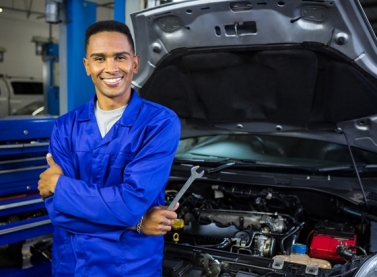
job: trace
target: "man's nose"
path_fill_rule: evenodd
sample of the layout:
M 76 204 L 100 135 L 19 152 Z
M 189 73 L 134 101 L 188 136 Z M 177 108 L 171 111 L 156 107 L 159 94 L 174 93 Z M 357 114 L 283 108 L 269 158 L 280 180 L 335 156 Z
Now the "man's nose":
M 117 72 L 118 70 L 118 66 L 116 62 L 117 61 L 111 60 L 113 59 L 108 59 L 106 62 L 106 70 L 109 72 Z

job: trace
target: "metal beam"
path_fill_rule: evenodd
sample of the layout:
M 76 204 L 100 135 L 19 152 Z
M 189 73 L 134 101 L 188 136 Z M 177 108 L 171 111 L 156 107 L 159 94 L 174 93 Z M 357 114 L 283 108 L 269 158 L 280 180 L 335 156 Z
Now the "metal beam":
M 97 4 L 92 2 L 81 0 L 65 0 L 66 10 L 65 20 L 60 24 L 59 35 L 59 40 L 61 47 L 59 48 L 60 66 L 60 114 L 63 114 L 73 109 L 86 102 L 94 96 L 95 90 L 92 81 L 86 74 L 83 64 L 83 59 L 85 56 L 85 46 L 84 44 L 86 28 L 96 21 L 96 14 Z
M 14 8 L 5 6 L 1 6 L 2 9 L 5 10 L 20 12 L 26 13 L 29 14 L 33 14 L 41 16 L 43 15 L 44 17 L 45 13 L 41 12 L 34 11 L 22 9 Z
M 29 18 L 31 9 L 32 9 L 33 0 L 30 0 L 27 14 L 27 18 Z
M 126 21 L 126 16 L 125 18 L 126 10 L 126 0 L 115 0 L 114 7 L 114 20 L 125 23 Z
M 97 7 L 112 9 L 114 9 L 114 1 L 110 1 L 112 2 L 109 2 L 101 4 L 97 4 Z

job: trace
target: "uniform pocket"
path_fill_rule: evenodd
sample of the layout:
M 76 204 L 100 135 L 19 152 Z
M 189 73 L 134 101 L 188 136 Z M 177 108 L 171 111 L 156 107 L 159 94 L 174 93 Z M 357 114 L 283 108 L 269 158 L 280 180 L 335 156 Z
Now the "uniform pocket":
M 123 261 L 122 256 L 124 252 L 122 244 L 120 241 L 102 239 L 85 235 L 76 235 L 76 244 L 75 246 L 77 258 L 77 263 L 76 274 L 79 276 L 104 276 L 121 277 L 122 276 Z
M 111 158 L 111 166 L 112 168 L 121 169 L 125 169 L 126 165 L 135 158 L 133 153 L 124 152 L 120 152 L 117 156 Z
M 75 266 L 76 262 L 72 247 L 71 239 L 71 235 L 65 231 L 59 228 L 55 228 L 54 233 L 54 239 L 52 251 L 52 270 L 55 276 L 73 276 L 74 274 Z
M 109 161 L 108 169 L 106 178 L 106 182 L 105 186 L 111 186 L 115 184 L 119 184 L 124 182 L 125 178 L 125 170 L 127 166 L 132 160 L 135 157 L 131 154 L 122 152 L 116 156 L 111 158 Z
M 126 231 L 123 236 L 121 241 L 123 245 L 124 276 L 161 276 L 163 252 L 164 241 L 162 236 L 149 236 L 132 231 Z M 155 275 L 157 271 L 161 275 Z

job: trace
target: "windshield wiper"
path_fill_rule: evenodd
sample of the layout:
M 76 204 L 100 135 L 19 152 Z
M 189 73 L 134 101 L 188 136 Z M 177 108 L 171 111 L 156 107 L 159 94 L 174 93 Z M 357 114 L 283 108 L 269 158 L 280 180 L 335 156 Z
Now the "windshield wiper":
M 210 174 L 216 172 L 221 171 L 223 169 L 234 166 L 237 163 L 234 161 L 232 162 L 231 162 L 221 165 L 217 167 L 211 168 L 206 170 L 206 173 Z
M 328 172 L 341 171 L 350 170 L 354 171 L 355 169 L 354 165 L 352 164 L 346 164 L 344 165 L 327 166 L 325 167 L 317 168 L 316 171 L 319 172 L 323 173 L 324 172 Z M 377 168 L 377 165 L 375 164 L 366 164 L 362 163 L 364 164 L 356 164 L 356 166 L 358 170 L 363 169 L 372 169 Z
M 225 159 L 228 160 L 233 160 L 225 164 L 220 165 L 220 166 L 208 169 L 205 171 L 209 174 L 223 170 L 223 169 L 232 167 L 237 166 L 242 166 L 249 165 L 247 166 L 254 165 L 252 166 L 258 165 L 263 163 L 258 161 L 252 160 L 239 160 Z
M 214 159 L 212 156 L 212 158 L 208 160 L 204 159 L 175 159 L 174 162 L 181 162 L 179 163 L 185 162 L 194 163 L 205 164 L 211 166 L 219 164 L 221 165 L 205 170 L 205 172 L 210 174 L 216 172 L 220 171 L 223 169 L 235 166 L 250 165 L 254 165 L 258 163 L 258 161 L 244 159 L 239 159 L 223 158 L 219 158 L 221 157 Z
M 274 163 L 262 161 L 247 159 L 223 158 L 217 158 L 211 157 L 213 158 L 207 160 L 205 159 L 175 159 L 175 163 L 178 162 L 183 163 L 181 162 L 196 163 L 210 166 L 214 165 L 219 165 L 218 166 L 205 170 L 207 174 L 209 174 L 217 172 L 227 168 L 243 168 L 248 167 L 269 168 L 290 169 L 294 169 L 312 172 L 315 172 L 315 168 L 313 167 L 302 166 L 285 164 L 278 163 Z
M 348 164 L 328 166 L 319 167 L 313 166 L 306 166 L 290 164 L 274 163 L 262 161 L 246 159 L 224 158 L 219 157 L 214 159 L 213 155 L 210 159 L 175 159 L 175 162 L 184 163 L 184 162 L 204 165 L 211 166 L 215 165 L 215 167 L 209 168 L 204 171 L 208 174 L 215 173 L 227 168 L 243 168 L 247 167 L 264 168 L 271 168 L 287 169 L 287 170 L 291 169 L 300 170 L 304 172 L 310 172 L 314 174 L 316 173 L 320 174 L 332 172 L 340 172 L 342 171 L 347 172 L 354 171 L 355 166 L 354 168 L 353 164 Z M 377 169 L 377 164 L 370 164 L 360 163 L 356 165 L 358 171 L 368 169 Z

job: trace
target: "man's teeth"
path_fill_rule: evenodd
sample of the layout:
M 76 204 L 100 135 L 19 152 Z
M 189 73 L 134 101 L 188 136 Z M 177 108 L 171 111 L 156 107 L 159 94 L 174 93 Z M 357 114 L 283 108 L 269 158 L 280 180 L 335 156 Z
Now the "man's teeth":
M 121 80 L 121 78 L 115 78 L 111 79 L 104 79 L 105 82 L 109 83 L 113 83 L 117 82 Z

